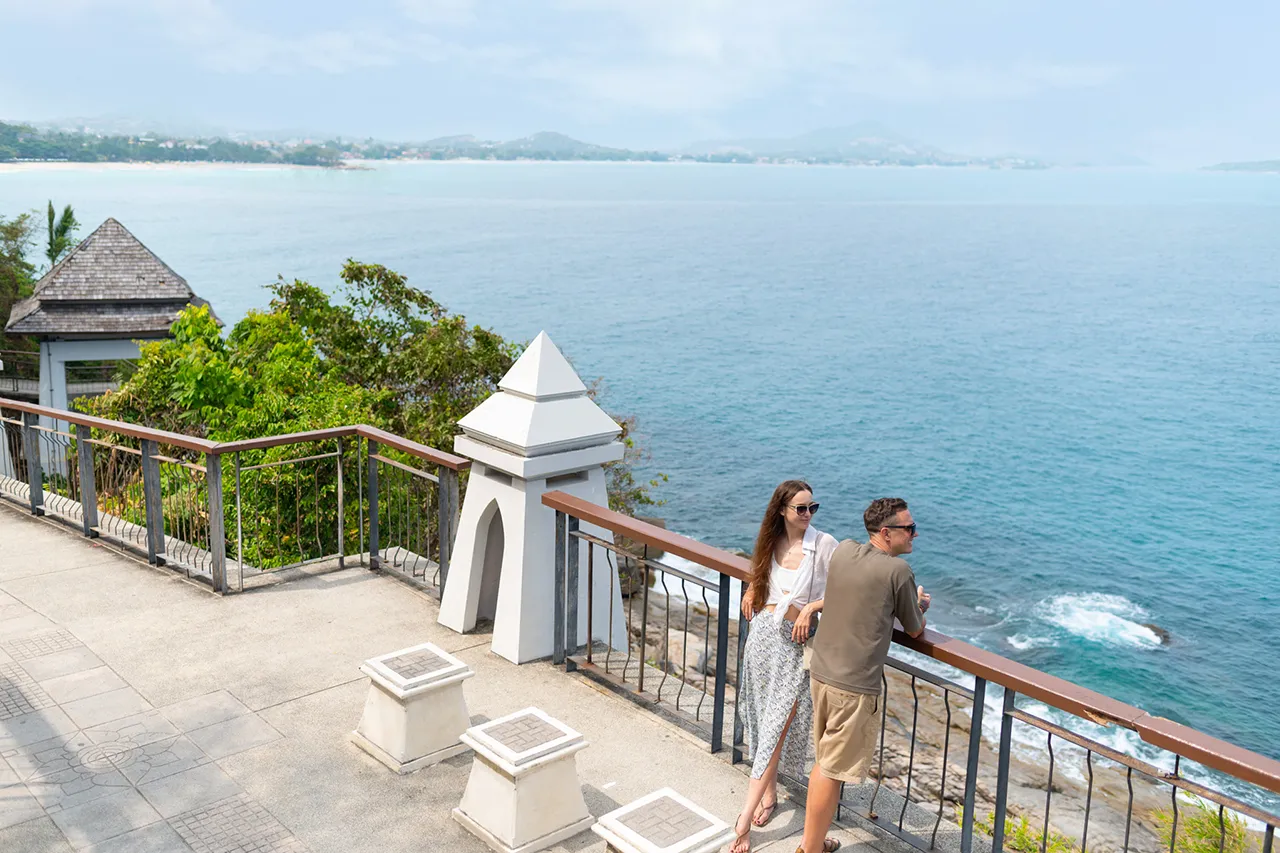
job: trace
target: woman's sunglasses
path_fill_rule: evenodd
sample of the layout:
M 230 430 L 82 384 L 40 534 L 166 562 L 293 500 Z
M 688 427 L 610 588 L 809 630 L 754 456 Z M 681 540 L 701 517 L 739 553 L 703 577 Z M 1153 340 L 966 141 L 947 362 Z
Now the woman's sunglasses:
M 790 505 L 790 507 L 798 514 L 802 515 L 807 514 L 811 515 L 817 512 L 821 504 L 815 502 L 807 505 Z

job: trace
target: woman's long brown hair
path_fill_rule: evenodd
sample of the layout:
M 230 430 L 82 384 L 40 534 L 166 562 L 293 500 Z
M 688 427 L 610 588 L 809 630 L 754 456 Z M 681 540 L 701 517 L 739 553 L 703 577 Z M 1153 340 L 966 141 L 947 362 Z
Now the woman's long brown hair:
M 763 608 L 767 600 L 773 556 L 778 543 L 785 533 L 785 521 L 783 517 L 783 510 L 799 492 L 808 490 L 812 495 L 812 488 L 803 480 L 794 479 L 783 482 L 777 486 L 768 504 L 760 527 L 752 557 L 752 569 L 750 585 L 754 607 L 758 611 Z

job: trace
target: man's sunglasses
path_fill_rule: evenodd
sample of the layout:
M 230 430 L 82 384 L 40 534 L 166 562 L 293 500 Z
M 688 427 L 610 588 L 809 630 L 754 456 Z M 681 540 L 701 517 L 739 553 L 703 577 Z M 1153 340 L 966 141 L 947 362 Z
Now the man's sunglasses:
M 809 514 L 811 515 L 817 512 L 820 507 L 820 504 L 815 502 L 807 505 L 791 505 L 791 508 L 798 514 Z
M 913 523 L 908 525 L 883 525 L 883 527 L 890 529 L 901 529 L 906 530 L 913 536 L 917 535 L 917 523 Z

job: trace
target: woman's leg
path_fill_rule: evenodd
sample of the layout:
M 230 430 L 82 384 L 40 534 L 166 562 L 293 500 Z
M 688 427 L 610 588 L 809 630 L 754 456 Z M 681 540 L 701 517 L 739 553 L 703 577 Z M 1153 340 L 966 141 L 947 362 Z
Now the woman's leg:
M 778 746 L 775 750 L 761 781 L 765 784 L 760 801 L 753 814 L 753 823 L 757 826 L 764 826 L 771 817 L 778 801 L 777 790 L 778 775 L 782 753 L 782 747 L 786 740 L 798 709 L 798 701 L 793 707 L 786 723 L 779 738 Z
M 755 813 L 767 791 L 772 790 L 776 805 L 776 786 L 777 772 L 786 736 L 796 712 L 796 706 L 794 705 L 775 748 L 765 773 L 760 779 L 752 778 L 749 782 L 745 804 L 735 823 L 735 830 L 737 837 L 730 848 L 730 853 L 747 853 L 750 848 L 749 836 Z

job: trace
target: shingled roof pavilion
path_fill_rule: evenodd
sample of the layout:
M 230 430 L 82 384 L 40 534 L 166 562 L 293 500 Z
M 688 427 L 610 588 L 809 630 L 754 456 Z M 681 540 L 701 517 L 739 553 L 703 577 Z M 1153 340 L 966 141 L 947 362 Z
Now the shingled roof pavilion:
M 109 218 L 65 256 L 36 285 L 32 297 L 15 304 L 5 328 L 6 334 L 31 336 L 40 342 L 40 404 L 66 410 L 67 405 L 66 363 L 136 359 L 139 355 L 138 340 L 164 338 L 184 306 L 208 304 L 193 293 L 188 283 L 115 219 Z

